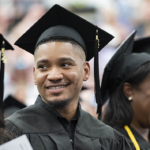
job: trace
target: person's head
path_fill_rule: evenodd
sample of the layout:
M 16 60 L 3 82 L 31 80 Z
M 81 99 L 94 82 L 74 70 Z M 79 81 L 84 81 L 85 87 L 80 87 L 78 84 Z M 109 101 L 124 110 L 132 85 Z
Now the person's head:
M 122 127 L 125 125 L 130 125 L 133 120 L 140 125 L 145 128 L 149 128 L 150 126 L 150 77 L 150 62 L 146 62 L 139 67 L 132 73 L 128 79 L 122 83 L 110 93 L 109 94 L 109 103 L 106 109 L 104 118 L 103 119 L 104 122 L 112 126 L 118 126 Z
M 82 87 L 82 82 L 88 80 L 90 71 L 90 67 L 88 61 L 87 63 L 85 53 L 82 47 L 74 40 L 70 38 L 66 37 L 52 37 L 43 40 L 36 46 L 34 56 L 35 60 L 34 73 L 34 79 L 41 97 L 47 103 L 52 107 L 58 109 L 65 106 L 72 101 L 77 101 L 78 100 L 80 91 Z
M 63 103 L 62 99 L 66 99 L 68 104 L 69 100 L 77 99 L 83 81 L 87 80 L 89 72 L 89 64 L 86 62 L 94 57 L 94 73 L 96 96 L 96 100 L 98 104 L 99 109 L 101 108 L 102 104 L 101 96 L 99 92 L 100 88 L 99 82 L 98 53 L 103 47 L 107 45 L 109 41 L 113 40 L 113 36 L 82 18 L 76 15 L 62 7 L 58 5 L 55 5 L 44 15 L 28 30 L 14 43 L 23 49 L 33 54 L 35 50 L 35 61 L 36 65 L 38 64 L 46 64 L 46 67 L 39 69 L 35 67 L 34 71 L 36 82 L 42 98 L 47 100 L 49 102 L 54 102 L 56 99 Z M 50 85 L 54 86 L 53 84 L 60 86 L 62 83 L 62 86 L 55 89 L 49 87 Z M 68 37 L 66 39 L 50 39 L 56 37 Z M 47 61 L 40 61 L 45 59 Z M 47 80 L 45 79 L 47 75 Z M 45 91 L 42 90 L 45 88 Z M 46 68 L 48 65 L 48 69 Z

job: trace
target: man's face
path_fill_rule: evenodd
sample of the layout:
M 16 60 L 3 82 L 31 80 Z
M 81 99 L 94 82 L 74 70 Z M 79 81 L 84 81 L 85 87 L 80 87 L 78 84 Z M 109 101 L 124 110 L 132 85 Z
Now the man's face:
M 82 86 L 82 82 L 87 80 L 89 77 L 90 68 L 88 62 L 85 61 L 85 56 L 84 51 L 77 46 L 72 45 L 71 43 L 65 42 L 48 42 L 46 43 L 41 45 L 36 49 L 35 56 L 35 66 L 33 69 L 35 82 L 39 91 L 40 95 L 45 102 L 53 102 L 69 100 L 69 101 L 78 100 L 79 94 Z

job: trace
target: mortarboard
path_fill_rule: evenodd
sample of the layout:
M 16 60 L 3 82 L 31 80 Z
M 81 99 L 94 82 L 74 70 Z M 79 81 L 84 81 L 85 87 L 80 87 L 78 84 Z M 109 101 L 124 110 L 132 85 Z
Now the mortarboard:
M 132 52 L 138 53 L 145 52 L 150 53 L 150 37 L 143 37 L 145 38 L 141 38 L 137 39 L 134 43 L 133 50 Z
M 17 111 L 26 107 L 27 106 L 17 100 L 16 98 L 10 95 L 4 100 L 3 104 L 4 114 L 4 118 L 7 118 L 8 117 Z
M 115 90 L 118 86 L 130 77 L 130 76 L 138 67 L 147 62 L 150 61 L 150 55 L 146 53 L 139 53 L 141 54 L 136 53 L 132 53 L 134 44 L 135 31 L 133 31 L 117 49 L 116 53 L 115 53 L 106 66 L 104 70 L 102 81 L 101 90 L 102 99 L 104 104 L 109 97 L 109 94 Z M 101 114 L 101 112 L 100 111 L 99 114 L 99 118 Z
M 101 99 L 99 81 L 98 52 L 99 51 L 113 39 L 113 36 L 101 29 L 80 17 L 74 14 L 69 11 L 58 5 L 55 5 L 42 17 L 28 30 L 15 42 L 15 44 L 23 49 L 24 49 L 32 54 L 34 54 L 35 47 L 39 44 L 38 43 L 44 39 L 52 37 L 57 37 L 62 36 L 71 38 L 77 42 L 84 50 L 86 55 L 86 59 L 88 62 L 91 58 L 95 57 L 94 62 L 94 70 L 96 99 L 98 104 L 102 107 L 102 103 Z
M 0 36 L 0 44 L 1 56 L 1 60 L 0 75 L 0 113 L 2 113 L 3 109 L 3 101 L 4 87 L 4 82 L 3 84 L 4 80 L 4 62 L 5 64 L 7 60 L 5 54 L 5 50 L 14 50 L 12 46 L 7 42 L 8 41 L 4 39 L 1 33 Z M 1 116 L 3 114 L 0 114 L 0 118 L 2 117 L 3 119 L 3 116 Z

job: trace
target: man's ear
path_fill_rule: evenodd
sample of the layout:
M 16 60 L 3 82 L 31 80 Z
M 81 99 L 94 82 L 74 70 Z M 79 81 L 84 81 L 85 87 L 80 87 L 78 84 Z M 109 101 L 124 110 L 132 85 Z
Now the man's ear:
M 90 73 L 90 66 L 89 62 L 85 61 L 83 65 L 85 66 L 83 66 L 84 68 L 84 72 L 83 81 L 87 81 L 89 79 Z
M 123 91 L 125 96 L 129 99 L 129 97 L 133 97 L 133 87 L 130 83 L 126 82 L 125 82 L 123 86 Z
M 35 74 L 35 67 L 33 67 L 34 80 L 34 84 L 36 85 L 36 81 Z

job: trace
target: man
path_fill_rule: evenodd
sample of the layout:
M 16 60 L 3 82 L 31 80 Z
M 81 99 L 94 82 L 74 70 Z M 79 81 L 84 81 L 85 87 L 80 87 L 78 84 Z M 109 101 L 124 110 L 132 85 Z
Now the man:
M 81 18 L 75 15 L 63 8 L 57 5 L 55 5 L 19 39 L 15 44 L 33 54 L 35 59 L 35 65 L 33 69 L 35 83 L 40 94 L 37 99 L 34 105 L 17 112 L 6 120 L 6 127 L 8 132 L 15 136 L 19 136 L 23 134 L 27 135 L 34 150 L 72 150 L 70 149 L 79 150 L 101 150 L 99 149 L 107 150 L 111 149 L 120 150 L 130 150 L 131 148 L 125 138 L 116 131 L 96 119 L 89 114 L 85 112 L 80 108 L 80 104 L 78 103 L 79 95 L 82 86 L 82 82 L 88 80 L 89 77 L 90 67 L 88 62 L 94 55 L 95 59 L 95 81 L 96 91 L 100 91 L 99 87 L 98 62 L 98 51 L 104 47 L 112 38 L 112 36 L 104 31 Z M 101 108 L 102 102 L 100 98 L 100 93 L 96 92 L 96 98 L 100 110 Z M 96 34 L 97 40 L 95 40 L 95 32 Z

